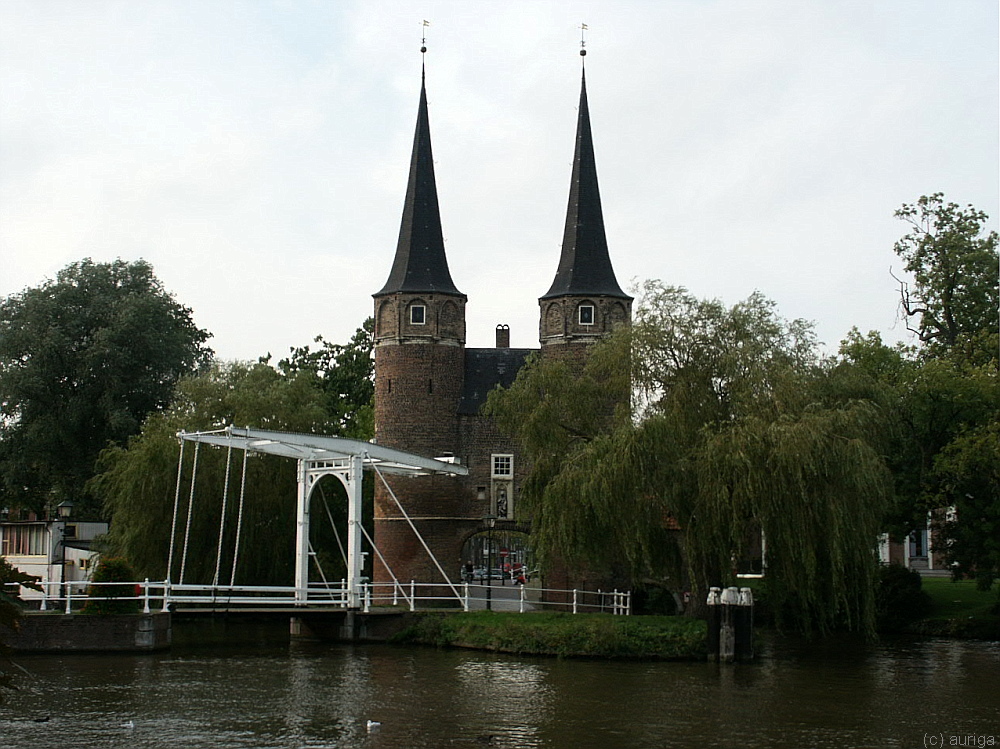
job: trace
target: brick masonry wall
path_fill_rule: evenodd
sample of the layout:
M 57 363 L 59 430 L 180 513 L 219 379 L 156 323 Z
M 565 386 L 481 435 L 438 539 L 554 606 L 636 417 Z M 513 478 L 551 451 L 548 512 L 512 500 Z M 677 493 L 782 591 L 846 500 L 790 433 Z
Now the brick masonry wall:
M 375 429 L 377 442 L 385 446 L 405 450 L 428 457 L 436 457 L 458 451 L 456 414 L 461 396 L 464 371 L 464 348 L 457 346 L 437 344 L 407 343 L 379 346 L 375 350 Z
M 553 299 L 540 300 L 539 337 L 543 347 L 568 341 L 593 341 L 602 338 L 621 325 L 627 325 L 631 319 L 631 301 L 618 298 L 566 296 Z M 579 319 L 579 309 L 581 305 L 594 306 L 595 316 L 592 324 L 582 324 Z
M 418 582 L 445 582 L 443 578 L 406 521 L 384 518 L 375 522 L 377 538 L 381 539 L 379 545 L 398 581 L 407 586 L 412 579 Z M 414 524 L 453 583 L 459 584 L 462 562 L 461 549 L 465 539 L 479 528 L 480 522 L 457 519 L 414 519 Z M 375 569 L 375 582 L 380 583 L 390 583 L 392 578 L 377 559 Z M 386 554 L 386 549 L 392 549 L 392 555 Z
M 461 416 L 458 421 L 459 449 L 456 454 L 470 471 L 466 477 L 387 477 L 390 484 L 446 572 L 453 581 L 458 579 L 463 560 L 462 549 L 470 537 L 487 529 L 481 520 L 491 509 L 491 456 L 496 453 L 514 455 L 514 481 L 513 502 L 518 503 L 520 487 L 527 472 L 527 462 L 520 457 L 513 442 L 500 434 L 491 420 L 481 416 Z M 382 487 L 376 494 L 376 539 L 398 580 L 438 581 L 443 579 L 387 491 Z M 374 580 L 380 583 L 390 582 L 392 578 L 376 558 Z M 485 499 L 479 500 L 478 487 L 485 487 Z
M 422 343 L 404 342 L 378 345 L 375 351 L 375 422 L 377 443 L 431 458 L 459 454 L 457 412 L 462 392 L 464 373 L 464 347 L 444 343 Z M 450 576 L 459 568 L 449 558 L 453 556 L 454 518 L 462 516 L 463 484 L 459 478 L 444 476 L 405 477 L 386 476 L 387 481 Z M 440 575 L 382 481 L 378 478 L 375 489 L 375 541 L 397 579 L 402 582 L 440 580 Z M 393 578 L 376 557 L 373 578 L 376 583 L 389 583 Z
M 467 477 L 414 477 L 386 476 L 388 482 L 450 578 L 457 579 L 463 562 L 462 550 L 469 537 L 485 529 L 481 519 L 491 510 L 492 454 L 514 454 L 514 490 L 512 496 L 516 508 L 520 487 L 528 468 L 512 441 L 499 433 L 492 421 L 480 416 L 456 416 L 464 362 L 455 355 L 463 350 L 445 345 L 403 344 L 376 348 L 376 434 L 379 443 L 432 457 L 452 452 L 471 471 Z M 442 577 L 379 479 L 375 491 L 375 539 L 398 581 L 439 581 Z M 387 584 L 393 579 L 377 557 L 374 566 L 374 581 Z M 479 500 L 477 487 L 485 487 L 486 499 Z M 435 382 L 432 393 L 425 382 L 433 377 Z
M 74 651 L 148 651 L 168 648 L 171 643 L 171 617 L 169 613 L 118 615 L 96 615 L 45 613 L 27 613 L 21 618 L 19 630 L 8 638 L 8 643 L 14 650 L 45 652 Z
M 467 497 L 466 504 L 468 517 L 480 519 L 491 510 L 490 490 L 492 479 L 492 468 L 491 455 L 496 454 L 513 454 L 514 471 L 512 499 L 515 505 L 515 513 L 520 494 L 520 489 L 527 474 L 528 463 L 522 458 L 514 441 L 499 432 L 494 422 L 485 416 L 460 416 L 459 429 L 461 456 L 464 464 L 469 470 L 469 475 L 463 479 L 466 486 Z M 483 501 L 478 499 L 478 487 L 486 487 L 486 497 Z
M 594 341 L 576 341 L 574 342 L 556 342 L 550 343 L 542 348 L 542 355 L 545 359 L 566 362 L 575 373 L 582 373 Z

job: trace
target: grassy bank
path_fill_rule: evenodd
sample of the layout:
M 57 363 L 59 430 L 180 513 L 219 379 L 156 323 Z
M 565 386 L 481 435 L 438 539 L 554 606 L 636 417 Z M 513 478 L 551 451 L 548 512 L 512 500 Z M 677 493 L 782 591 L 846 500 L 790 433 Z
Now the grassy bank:
M 683 617 L 651 616 L 613 616 L 605 614 L 525 613 L 484 612 L 446 614 L 428 613 L 418 616 L 413 625 L 393 639 L 397 643 L 470 648 L 508 653 L 568 657 L 667 659 L 672 660 L 705 658 L 706 622 Z
M 922 590 L 930 596 L 932 606 L 929 613 L 907 627 L 907 631 L 917 634 L 985 639 L 1000 639 L 1000 612 L 998 608 L 997 582 L 990 591 L 980 591 L 973 580 L 952 581 L 948 578 L 926 578 L 922 580 Z

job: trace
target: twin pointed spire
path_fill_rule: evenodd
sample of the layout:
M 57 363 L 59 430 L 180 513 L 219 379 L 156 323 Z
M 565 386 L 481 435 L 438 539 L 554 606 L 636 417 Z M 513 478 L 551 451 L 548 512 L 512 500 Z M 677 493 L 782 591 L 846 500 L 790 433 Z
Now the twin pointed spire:
M 445 252 L 434 172 L 427 105 L 425 72 L 422 67 L 420 99 L 405 201 L 395 258 L 386 284 L 374 297 L 395 293 L 435 293 L 465 297 L 452 282 Z M 620 288 L 610 261 L 597 178 L 584 71 L 582 79 L 575 151 L 569 200 L 560 260 L 554 281 L 542 299 L 564 296 L 605 296 L 630 299 Z
M 541 299 L 547 299 L 563 296 L 605 296 L 630 299 L 620 288 L 610 261 L 597 176 L 584 70 L 582 76 L 575 149 L 568 206 L 560 260 L 554 280 L 549 290 Z M 586 50 L 581 50 L 581 55 L 585 55 Z
M 455 286 L 451 278 L 445 251 L 433 163 L 425 82 L 425 72 L 423 68 L 417 121 L 412 151 L 409 175 L 400 230 L 394 262 L 387 283 L 375 296 L 400 292 L 409 293 L 434 293 L 464 296 Z

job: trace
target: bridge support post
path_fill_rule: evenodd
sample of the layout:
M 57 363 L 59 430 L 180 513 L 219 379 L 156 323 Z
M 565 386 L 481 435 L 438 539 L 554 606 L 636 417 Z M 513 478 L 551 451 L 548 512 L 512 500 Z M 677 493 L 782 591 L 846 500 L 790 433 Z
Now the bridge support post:
M 309 528 L 310 522 L 309 507 L 310 489 L 308 478 L 307 461 L 300 459 L 297 462 L 297 494 L 296 527 L 295 574 L 295 600 L 298 605 L 306 605 L 308 597 L 309 543 Z
M 361 576 L 363 557 L 361 551 L 361 534 L 362 512 L 363 458 L 359 455 L 353 455 L 350 460 L 350 472 L 345 483 L 348 495 L 347 557 L 348 563 L 347 594 L 347 604 L 349 609 L 361 608 L 362 590 Z

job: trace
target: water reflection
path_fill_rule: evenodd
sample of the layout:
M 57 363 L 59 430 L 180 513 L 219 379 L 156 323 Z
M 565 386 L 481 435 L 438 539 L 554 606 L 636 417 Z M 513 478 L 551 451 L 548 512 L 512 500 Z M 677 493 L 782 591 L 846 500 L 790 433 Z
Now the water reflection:
M 547 682 L 548 673 L 540 664 L 510 660 L 487 661 L 481 660 L 468 660 L 457 665 L 456 674 L 462 695 L 460 709 L 467 714 L 479 713 L 485 723 L 503 728 L 494 729 L 499 732 L 482 734 L 478 739 L 498 745 L 504 740 L 509 740 L 513 746 L 526 747 L 544 746 L 540 726 L 547 722 L 550 687 Z
M 19 659 L 34 675 L 0 712 L 0 745 L 14 749 L 50 747 L 367 747 L 391 749 L 430 747 L 710 747 L 922 747 L 924 734 L 993 736 L 1000 745 L 1000 647 L 996 644 L 933 640 L 892 642 L 870 647 L 852 640 L 816 644 L 785 642 L 765 647 L 759 663 L 726 667 L 703 663 L 632 663 L 521 658 L 462 651 L 414 650 L 382 646 L 310 645 L 181 647 L 168 654 L 148 656 L 26 656 Z M 381 721 L 381 730 L 368 734 L 366 721 Z

